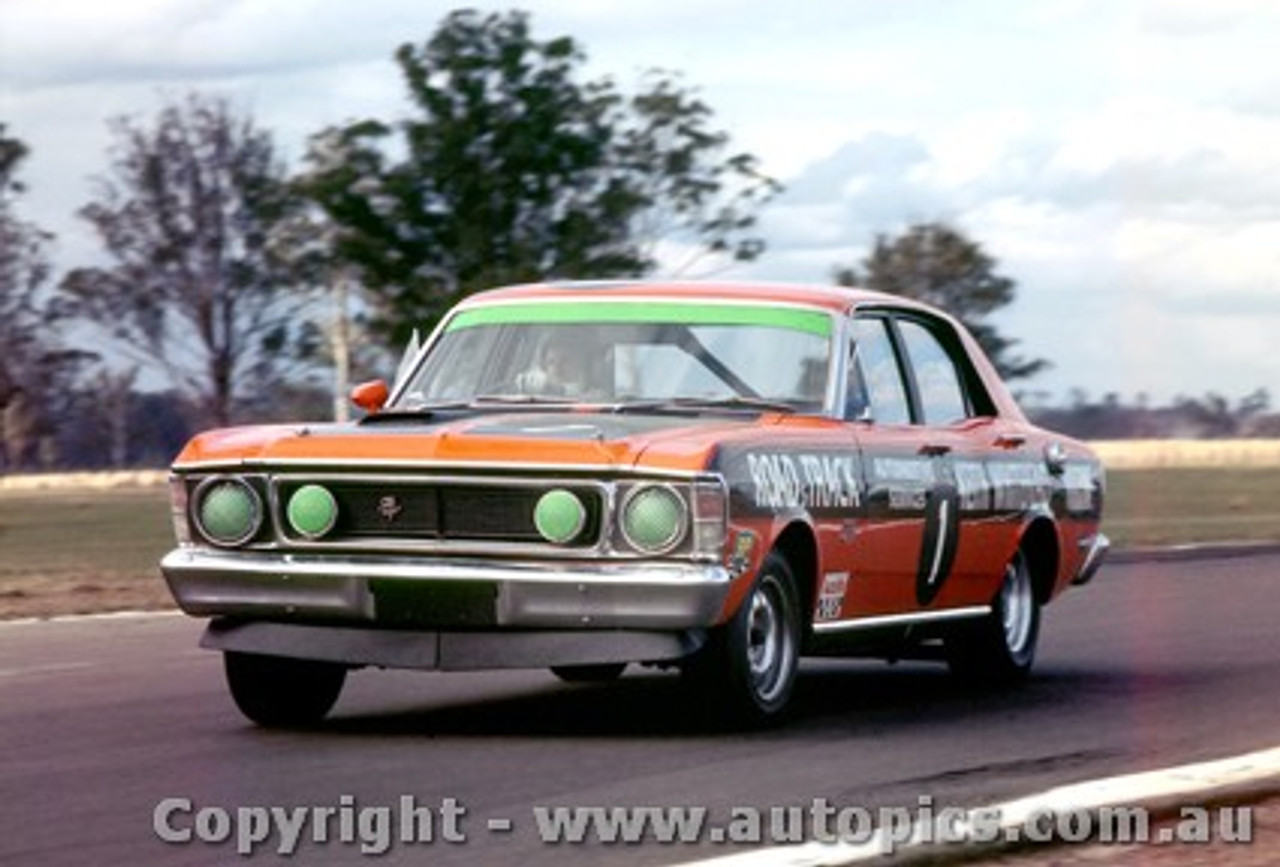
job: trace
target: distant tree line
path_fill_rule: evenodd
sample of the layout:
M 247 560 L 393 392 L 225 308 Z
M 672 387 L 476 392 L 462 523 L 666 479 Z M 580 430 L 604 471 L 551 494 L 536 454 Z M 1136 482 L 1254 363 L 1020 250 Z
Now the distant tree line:
M 1078 390 L 1062 405 L 1052 406 L 1026 402 L 1028 415 L 1040 424 L 1068 435 L 1089 439 L 1167 439 L 1280 438 L 1280 412 L 1273 410 L 1268 389 L 1260 388 L 1236 400 L 1217 393 L 1209 393 L 1200 397 L 1178 396 L 1165 405 L 1153 406 L 1141 395 L 1129 403 L 1113 392 L 1095 400 Z

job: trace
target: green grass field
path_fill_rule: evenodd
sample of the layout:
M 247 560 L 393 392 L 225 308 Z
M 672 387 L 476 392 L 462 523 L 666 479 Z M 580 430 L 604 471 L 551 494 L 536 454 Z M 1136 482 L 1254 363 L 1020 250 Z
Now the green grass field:
M 1201 542 L 1280 541 L 1280 467 L 1254 468 L 1173 468 L 1111 471 L 1108 475 L 1108 492 L 1104 510 L 1104 530 L 1118 547 L 1184 544 Z
M 165 486 L 143 488 L 0 491 L 0 618 L 39 616 L 132 608 L 155 609 L 173 605 L 157 568 L 158 559 L 174 545 Z
M 134 608 L 164 608 L 172 605 L 156 563 L 173 545 L 165 486 L 137 488 L 0 491 L 0 619 Z M 1222 541 L 1280 541 L 1280 468 L 1224 469 L 1162 469 L 1111 471 L 1104 528 L 1118 548 Z

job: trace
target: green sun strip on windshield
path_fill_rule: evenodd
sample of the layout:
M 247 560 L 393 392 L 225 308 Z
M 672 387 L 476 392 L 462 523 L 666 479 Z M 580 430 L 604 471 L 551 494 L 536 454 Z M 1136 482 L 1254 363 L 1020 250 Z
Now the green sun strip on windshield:
M 820 311 L 788 307 L 705 303 L 635 302 L 571 302 L 545 301 L 534 303 L 496 304 L 461 311 L 450 320 L 446 328 L 448 332 L 479 326 L 507 324 L 583 324 L 638 323 L 772 327 L 814 334 L 825 338 L 830 336 L 832 328 L 830 315 Z

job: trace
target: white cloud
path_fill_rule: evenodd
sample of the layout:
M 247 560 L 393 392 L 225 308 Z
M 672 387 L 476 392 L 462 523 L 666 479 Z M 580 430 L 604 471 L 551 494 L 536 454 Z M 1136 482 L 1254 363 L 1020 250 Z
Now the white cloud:
M 1256 26 L 1261 21 L 1277 24 L 1277 8 L 1272 0 L 1144 0 L 1137 4 L 1139 27 L 1151 33 L 1196 39 L 1208 33 L 1237 30 Z

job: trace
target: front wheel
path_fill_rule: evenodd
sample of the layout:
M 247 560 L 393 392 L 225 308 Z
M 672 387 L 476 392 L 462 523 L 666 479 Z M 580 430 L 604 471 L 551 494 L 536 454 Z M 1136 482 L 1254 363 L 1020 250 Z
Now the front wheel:
M 224 653 L 224 669 L 228 687 L 237 706 L 244 715 L 257 724 L 268 727 L 304 726 L 316 723 L 323 719 L 337 701 L 345 682 L 347 668 L 338 664 L 265 655 L 228 651 Z
M 1006 567 L 1004 578 L 990 614 L 975 624 L 964 626 L 946 639 L 947 662 L 954 673 L 967 679 L 996 684 L 1011 684 L 1025 679 L 1030 672 L 1034 660 L 1039 631 L 1040 607 L 1026 559 L 1022 551 L 1018 551 Z
M 794 576 L 786 559 L 779 552 L 771 552 L 764 560 L 750 592 L 730 621 L 713 633 L 707 645 L 690 662 L 685 669 L 700 694 L 715 702 L 714 712 L 729 721 L 756 724 L 779 718 L 788 705 L 794 686 L 802 637 L 801 613 Z

